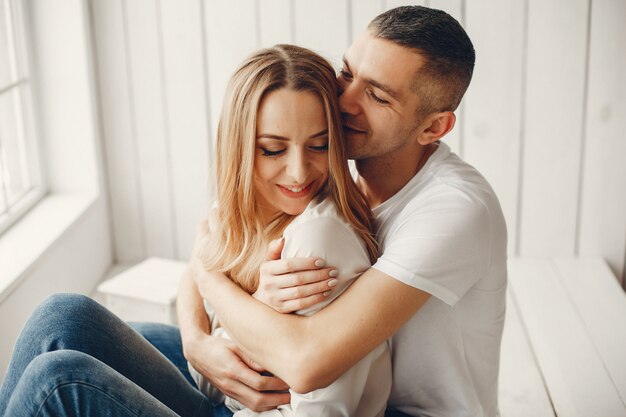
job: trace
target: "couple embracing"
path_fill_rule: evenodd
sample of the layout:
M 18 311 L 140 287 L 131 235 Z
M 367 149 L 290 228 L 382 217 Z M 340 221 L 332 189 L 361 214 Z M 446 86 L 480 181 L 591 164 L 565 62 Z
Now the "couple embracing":
M 321 56 L 298 46 L 280 45 L 257 52 L 242 63 L 230 80 L 218 129 L 217 154 L 217 201 L 199 228 L 192 258 L 180 285 L 178 307 L 180 327 L 141 323 L 126 324 L 88 298 L 75 295 L 56 295 L 43 302 L 33 314 L 19 338 L 0 392 L 0 416 L 135 416 L 139 415 L 188 416 L 497 416 L 498 363 L 505 308 L 506 270 L 506 227 L 496 195 L 483 177 L 439 140 L 455 126 L 455 111 L 471 80 L 474 64 L 473 44 L 458 22 L 444 12 L 415 5 L 390 10 L 376 17 L 346 51 L 339 75 Z M 356 161 L 351 170 L 347 158 Z

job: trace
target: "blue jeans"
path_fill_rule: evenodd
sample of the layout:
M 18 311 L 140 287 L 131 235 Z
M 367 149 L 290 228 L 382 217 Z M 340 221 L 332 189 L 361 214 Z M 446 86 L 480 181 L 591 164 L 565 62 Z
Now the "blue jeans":
M 116 416 L 219 416 L 223 410 L 213 411 L 209 401 L 190 381 L 182 355 L 182 347 L 175 348 L 175 341 L 180 347 L 180 336 L 176 328 L 169 328 L 170 335 L 176 332 L 178 339 L 167 338 L 174 360 L 170 360 L 131 327 L 96 302 L 85 296 L 69 294 L 58 294 L 50 297 L 37 307 L 19 336 L 5 377 L 0 390 L 0 417 L 25 416 L 91 416 L 95 417 Z M 178 348 L 179 356 L 173 354 Z

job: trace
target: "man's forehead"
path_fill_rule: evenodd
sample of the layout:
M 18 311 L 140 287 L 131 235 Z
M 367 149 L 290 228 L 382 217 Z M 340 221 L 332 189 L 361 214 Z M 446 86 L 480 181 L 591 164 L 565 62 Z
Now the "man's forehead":
M 344 62 L 356 77 L 363 79 L 371 79 L 381 84 L 386 85 L 399 92 L 407 91 L 411 87 L 415 75 L 424 63 L 424 58 L 416 51 L 388 40 L 375 37 L 370 32 L 365 31 L 355 39 L 344 55 Z

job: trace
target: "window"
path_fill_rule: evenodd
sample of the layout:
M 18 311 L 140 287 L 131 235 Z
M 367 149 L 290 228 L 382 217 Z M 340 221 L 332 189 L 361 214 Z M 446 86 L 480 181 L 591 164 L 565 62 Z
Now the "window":
M 24 22 L 23 0 L 0 0 L 0 234 L 36 203 L 44 194 L 39 155 L 34 126 L 31 97 L 32 83 L 29 75 L 26 32 Z

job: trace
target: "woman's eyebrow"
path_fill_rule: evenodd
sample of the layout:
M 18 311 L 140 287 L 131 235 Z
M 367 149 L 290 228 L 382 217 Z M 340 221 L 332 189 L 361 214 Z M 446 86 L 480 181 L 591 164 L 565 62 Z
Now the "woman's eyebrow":
M 282 136 L 271 134 L 264 133 L 257 135 L 257 139 L 264 138 L 280 140 L 285 141 L 289 141 L 289 138 Z
M 278 135 L 266 133 L 262 133 L 258 135 L 257 134 L 257 139 L 265 138 L 269 139 L 273 139 L 285 141 L 289 141 L 290 139 L 286 137 Z M 312 135 L 307 139 L 311 139 L 321 137 L 328 135 L 328 129 L 326 128 Z
M 311 139 L 319 137 L 327 136 L 328 134 L 328 129 L 323 129 L 323 130 L 314 134 L 310 136 L 309 135 L 309 139 Z

